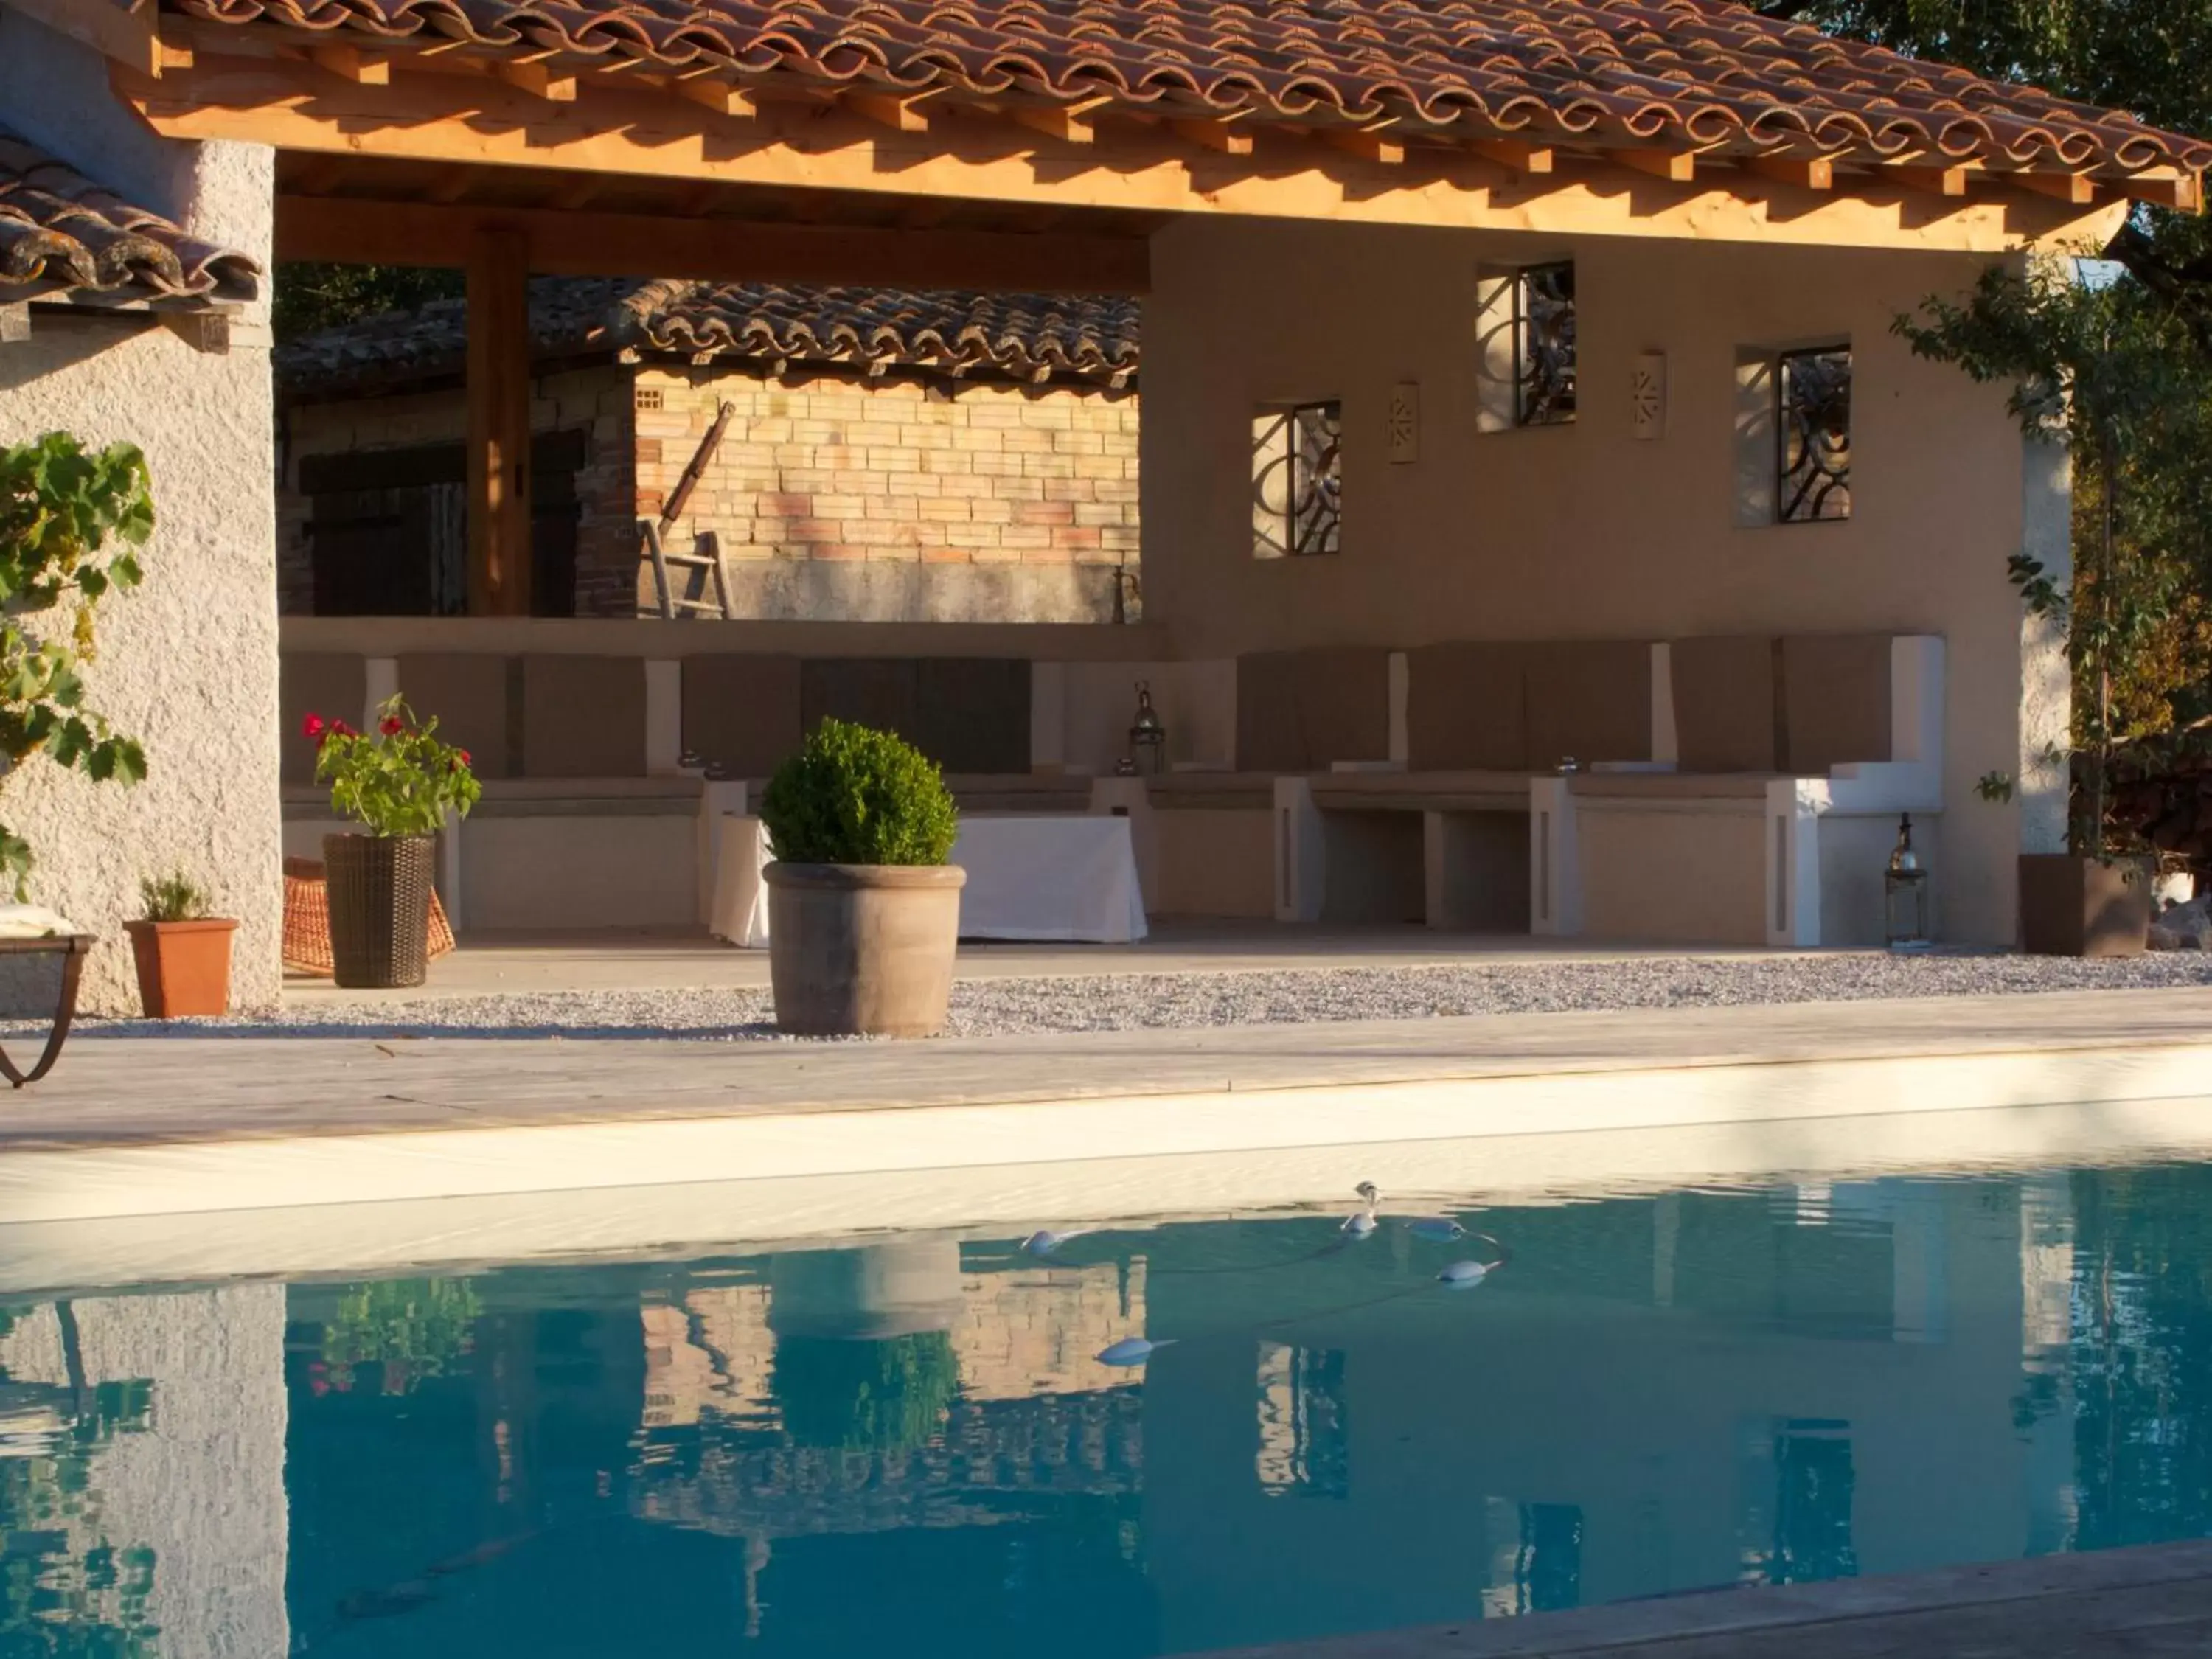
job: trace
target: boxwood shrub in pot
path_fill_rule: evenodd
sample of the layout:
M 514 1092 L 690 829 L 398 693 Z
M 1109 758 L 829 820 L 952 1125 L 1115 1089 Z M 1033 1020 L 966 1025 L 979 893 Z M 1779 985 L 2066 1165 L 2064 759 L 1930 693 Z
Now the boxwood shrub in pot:
M 941 1029 L 947 1015 L 964 872 L 946 863 L 957 832 L 957 811 L 936 764 L 894 734 L 826 719 L 775 772 L 763 796 L 762 812 L 774 860 L 767 868 L 772 984 L 778 1026 L 795 1035 L 929 1036 Z

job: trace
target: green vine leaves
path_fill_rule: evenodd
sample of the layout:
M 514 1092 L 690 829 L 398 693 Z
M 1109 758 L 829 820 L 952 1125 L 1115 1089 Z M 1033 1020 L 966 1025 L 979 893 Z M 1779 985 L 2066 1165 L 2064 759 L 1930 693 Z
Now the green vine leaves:
M 0 750 L 9 775 L 35 754 L 97 781 L 133 784 L 145 777 L 144 750 L 88 704 L 82 670 L 97 660 L 95 617 L 100 604 L 114 592 L 137 586 L 143 577 L 138 555 L 155 526 L 149 471 L 142 452 L 125 442 L 92 452 L 71 434 L 53 431 L 29 443 L 0 447 Z M 0 882 L 23 898 L 36 858 L 28 842 L 0 823 Z M 73 600 L 75 609 L 64 629 L 32 623 Z

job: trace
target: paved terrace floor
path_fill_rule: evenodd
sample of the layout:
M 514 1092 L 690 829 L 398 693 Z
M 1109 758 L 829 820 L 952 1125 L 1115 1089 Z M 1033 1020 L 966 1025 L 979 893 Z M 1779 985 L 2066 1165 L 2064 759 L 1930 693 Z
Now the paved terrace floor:
M 1213 1655 L 1209 1659 L 2137 1659 L 2212 1652 L 2212 1543 L 2188 1542 L 1808 1585 L 1721 1591 L 1513 1620 L 1420 1629 Z
M 76 1037 L 55 1073 L 34 1088 L 0 1096 L 0 1152 L 404 1131 L 896 1110 L 930 1107 L 1357 1089 L 1370 1086 L 1958 1055 L 2067 1056 L 2076 1073 L 2212 1040 L 2212 989 L 2176 989 L 1543 1014 L 847 1043 L 530 1037 L 387 1038 L 267 1035 L 268 1027 L 217 1036 Z

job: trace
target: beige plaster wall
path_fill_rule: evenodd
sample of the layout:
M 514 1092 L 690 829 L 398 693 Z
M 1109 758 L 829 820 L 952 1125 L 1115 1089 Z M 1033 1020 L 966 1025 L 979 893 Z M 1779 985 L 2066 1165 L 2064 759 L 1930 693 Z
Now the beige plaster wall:
M 270 483 L 274 465 L 265 316 L 258 306 L 237 320 L 228 356 L 200 355 L 169 331 L 38 314 L 30 340 L 0 349 L 0 438 L 12 442 L 64 428 L 94 443 L 128 439 L 148 453 L 159 524 L 144 560 L 145 585 L 104 605 L 99 660 L 87 675 L 90 702 L 146 744 L 150 775 L 134 789 L 94 784 L 35 757 L 0 788 L 0 819 L 30 839 L 40 860 L 33 895 L 102 937 L 85 975 L 81 1007 L 96 1012 L 137 1012 L 137 991 L 121 921 L 137 912 L 140 877 L 182 866 L 212 889 L 222 910 L 241 921 L 234 951 L 233 998 L 239 1006 L 269 1006 L 277 1000 L 282 898 L 277 750 L 277 635 Z M 0 31 L 0 118 L 101 174 L 103 181 L 209 237 L 267 258 L 274 179 L 274 153 L 258 147 L 157 142 L 106 95 L 105 71 L 94 53 L 8 13 Z
M 1215 657 L 1271 647 L 1341 644 L 1407 647 L 1455 639 L 1636 637 L 1877 630 L 1940 633 L 1948 642 L 1944 915 L 1950 938 L 2010 942 L 2021 809 L 1975 800 L 1973 779 L 2021 764 L 2024 634 L 2005 559 L 2064 516 L 2064 483 L 2045 459 L 2031 478 L 2002 392 L 1911 356 L 1889 325 L 1929 293 L 1965 288 L 1979 268 L 1973 257 L 1255 222 L 1178 222 L 1158 234 L 1145 320 L 1146 416 L 1143 432 L 1148 619 L 1167 629 L 1178 656 Z M 1854 517 L 1845 523 L 1737 527 L 1735 367 L 1741 349 L 1844 340 L 1855 350 Z M 1571 426 L 1481 432 L 1475 285 L 1482 266 L 1565 257 L 1577 262 L 1581 416 Z M 1329 396 L 1344 401 L 1344 551 L 1335 557 L 1255 561 L 1249 553 L 1249 420 L 1260 404 Z M 1668 356 L 1668 405 L 1662 438 L 1633 438 L 1629 391 L 1635 357 L 1654 350 Z M 1419 459 L 1389 463 L 1383 420 L 1394 382 L 1419 385 Z M 2034 659 L 2037 727 L 2063 715 L 2063 690 Z

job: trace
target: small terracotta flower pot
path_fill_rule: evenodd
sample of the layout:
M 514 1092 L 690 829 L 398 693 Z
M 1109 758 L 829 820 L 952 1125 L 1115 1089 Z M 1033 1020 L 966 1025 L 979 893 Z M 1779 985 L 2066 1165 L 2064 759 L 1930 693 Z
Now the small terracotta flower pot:
M 130 921 L 125 924 L 132 943 L 143 1010 L 146 1018 L 161 1019 L 222 1014 L 228 1011 L 232 937 L 239 923 L 227 918 L 163 922 Z

